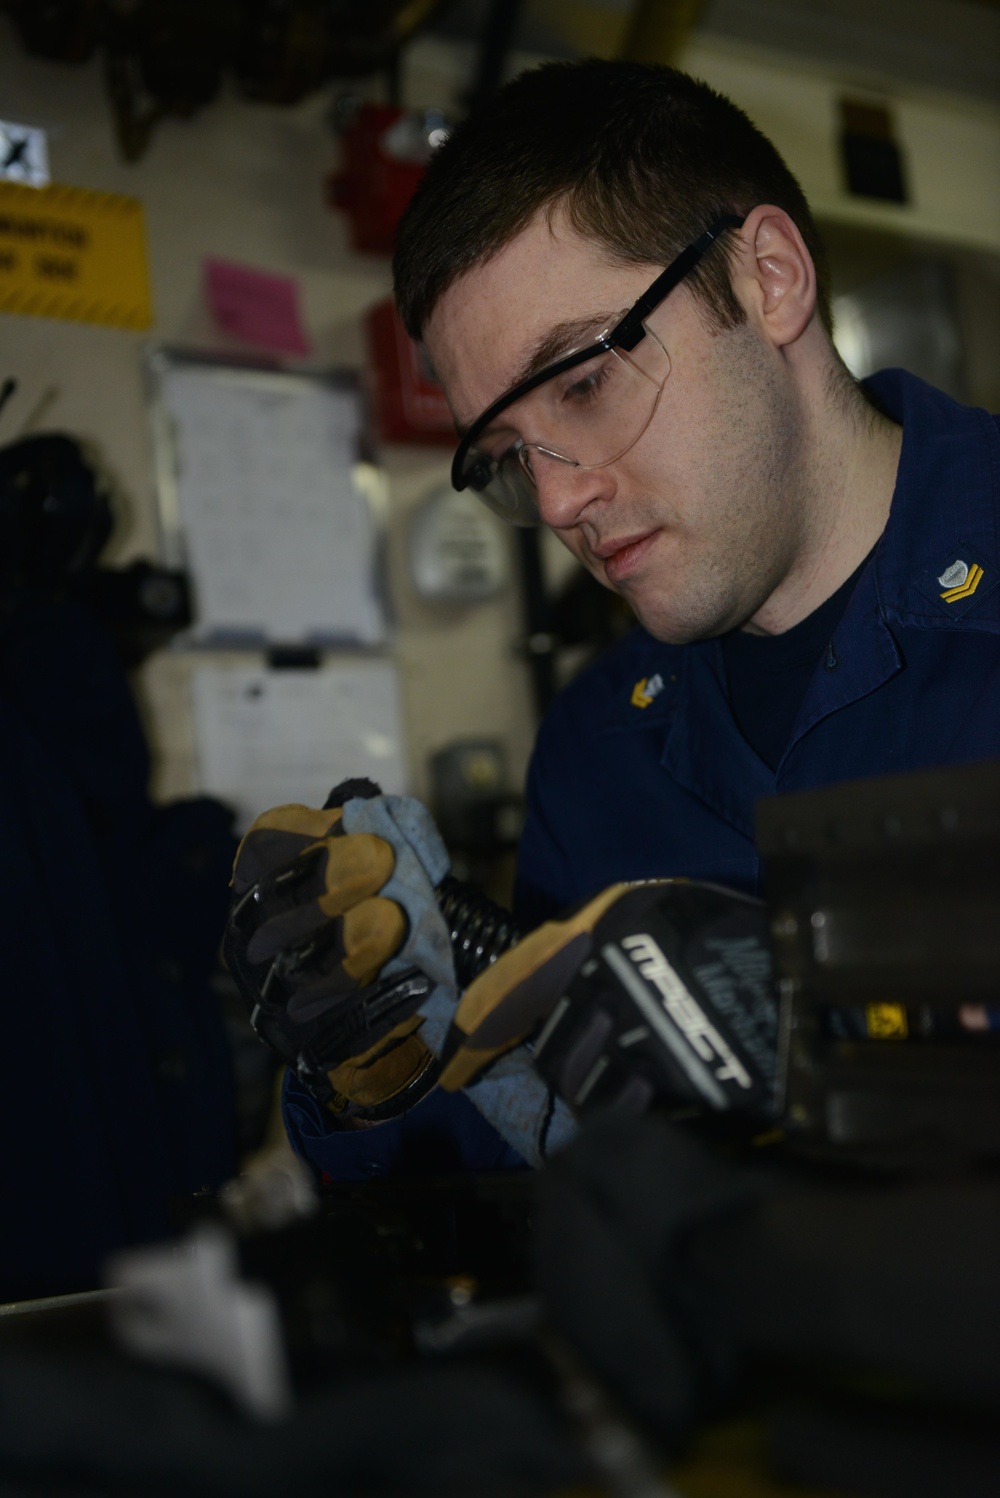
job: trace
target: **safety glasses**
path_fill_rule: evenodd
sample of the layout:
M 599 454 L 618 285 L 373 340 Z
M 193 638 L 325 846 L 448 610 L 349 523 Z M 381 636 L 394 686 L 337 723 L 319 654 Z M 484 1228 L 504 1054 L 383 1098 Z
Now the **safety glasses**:
M 608 327 L 597 328 L 582 344 L 508 390 L 476 419 L 457 448 L 452 467 L 452 483 L 457 490 L 470 489 L 501 517 L 518 526 L 538 525 L 537 480 L 539 465 L 552 461 L 586 469 L 605 467 L 626 453 L 638 441 L 650 423 L 670 369 L 669 354 L 646 320 L 726 230 L 742 227 L 744 217 L 727 214 L 713 223 L 696 241 L 681 252 L 627 311 Z

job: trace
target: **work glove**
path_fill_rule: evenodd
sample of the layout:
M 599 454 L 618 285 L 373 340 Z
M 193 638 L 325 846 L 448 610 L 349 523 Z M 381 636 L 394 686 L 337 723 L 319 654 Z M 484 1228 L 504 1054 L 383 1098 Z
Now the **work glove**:
M 457 996 L 448 928 L 438 909 L 435 889 L 448 871 L 448 857 L 427 811 L 413 798 L 381 795 L 372 781 L 354 779 L 338 786 L 321 811 L 294 804 L 269 811 L 255 821 L 238 848 L 233 873 L 233 902 L 223 947 L 226 962 L 249 1007 L 254 1030 L 294 1069 L 305 1087 L 345 1121 L 380 1122 L 410 1107 L 433 1087 L 438 1068 L 430 1040 L 443 1035 Z
M 447 853 L 425 808 L 411 797 L 383 796 L 371 781 L 342 782 L 321 811 L 296 805 L 277 808 L 257 819 L 239 847 L 233 873 L 234 898 L 224 944 L 224 957 L 249 1008 L 254 1029 L 296 1073 L 301 1083 L 345 1124 L 378 1124 L 405 1112 L 435 1086 L 440 1052 L 459 998 L 453 947 L 457 947 L 463 977 L 484 959 L 456 916 L 454 932 L 440 909 L 464 906 L 463 892 L 453 901 Z M 572 1116 L 538 1075 L 526 1050 L 515 1047 L 467 1090 L 472 1103 L 528 1163 L 538 1165 L 576 1131 Z M 492 906 L 488 923 L 494 949 L 503 914 Z
M 680 1112 L 727 1114 L 745 1124 L 763 1124 L 776 1114 L 777 1016 L 765 908 L 760 901 L 711 885 L 680 880 L 612 886 L 579 908 L 538 928 L 470 984 L 459 1004 L 442 1053 L 441 1085 L 448 1090 L 466 1087 L 515 1047 L 526 1049 L 542 1079 L 576 1116 L 599 1108 L 639 1114 L 656 1101 Z

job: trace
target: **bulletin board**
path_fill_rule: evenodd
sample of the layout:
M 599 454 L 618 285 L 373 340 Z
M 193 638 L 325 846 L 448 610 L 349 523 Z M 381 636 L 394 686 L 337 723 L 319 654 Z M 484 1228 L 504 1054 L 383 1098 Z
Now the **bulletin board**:
M 224 648 L 300 645 L 376 647 L 386 642 L 388 621 L 383 580 L 384 496 L 382 477 L 366 454 L 364 404 L 354 373 L 310 374 L 221 362 L 160 347 L 147 353 L 146 365 L 153 429 L 162 548 L 167 564 L 186 568 L 191 578 L 195 613 L 193 633 L 182 643 Z

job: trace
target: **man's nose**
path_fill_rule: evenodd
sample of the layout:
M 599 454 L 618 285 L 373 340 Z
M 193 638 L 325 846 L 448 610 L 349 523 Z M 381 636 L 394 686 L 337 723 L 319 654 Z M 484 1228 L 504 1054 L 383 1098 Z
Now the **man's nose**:
M 532 453 L 532 471 L 536 487 L 538 508 L 541 522 L 554 529 L 567 529 L 575 526 L 590 503 L 607 490 L 610 480 L 606 470 L 585 468 L 557 457 L 542 453 Z

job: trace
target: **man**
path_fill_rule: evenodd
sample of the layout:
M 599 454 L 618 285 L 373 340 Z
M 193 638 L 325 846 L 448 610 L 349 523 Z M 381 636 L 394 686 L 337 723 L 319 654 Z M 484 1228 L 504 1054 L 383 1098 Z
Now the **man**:
M 642 625 L 564 692 L 542 727 L 532 762 L 518 879 L 518 914 L 531 924 L 616 882 L 684 875 L 752 893 L 759 881 L 752 815 L 759 797 L 887 772 L 988 757 L 1000 749 L 997 503 L 1000 438 L 995 422 L 898 371 L 856 385 L 833 348 L 824 253 L 802 193 L 772 146 L 732 103 L 679 72 L 624 63 L 588 62 L 543 68 L 519 77 L 440 149 L 400 228 L 395 263 L 397 301 L 410 334 L 422 341 L 447 393 L 461 437 L 452 477 L 516 523 L 545 523 L 601 583 L 626 597 Z

